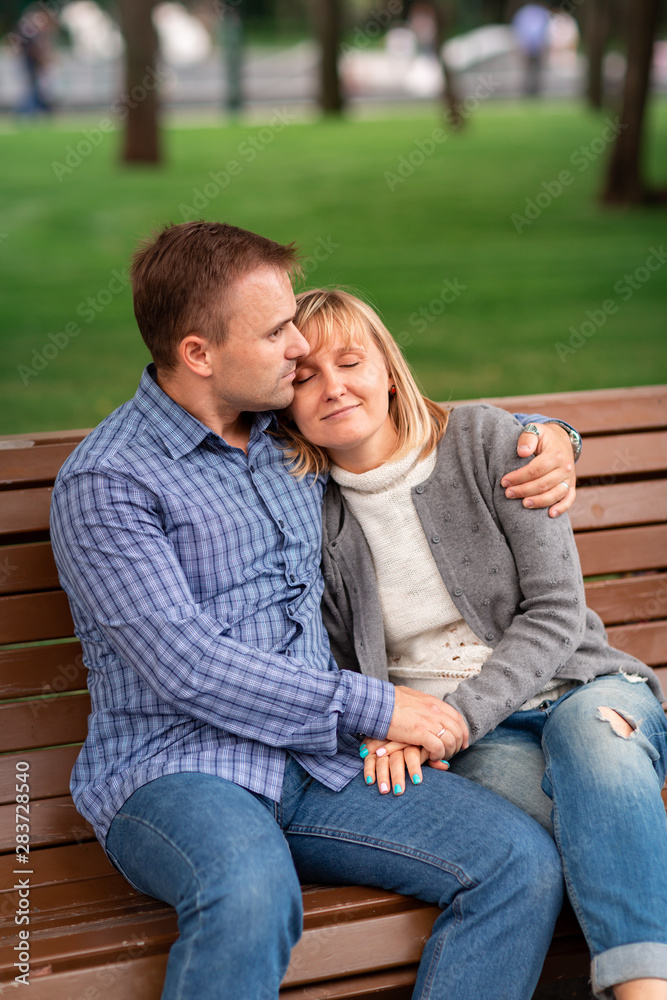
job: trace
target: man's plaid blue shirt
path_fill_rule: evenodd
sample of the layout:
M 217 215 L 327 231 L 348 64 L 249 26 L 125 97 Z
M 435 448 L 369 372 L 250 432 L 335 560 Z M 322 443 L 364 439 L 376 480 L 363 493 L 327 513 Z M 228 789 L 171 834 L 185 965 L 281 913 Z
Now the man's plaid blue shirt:
M 279 801 L 287 752 L 292 754 L 314 778 L 338 791 L 361 769 L 356 733 L 385 736 L 393 710 L 393 689 L 388 683 L 336 668 L 319 612 L 323 584 L 320 571 L 322 481 L 299 482 L 288 473 L 283 454 L 270 433 L 273 417 L 266 413 L 256 415 L 246 453 L 227 444 L 160 390 L 149 365 L 134 398 L 112 414 L 83 441 L 62 467 L 53 492 L 51 527 L 54 554 L 83 649 L 92 704 L 88 735 L 72 773 L 71 790 L 78 809 L 93 825 L 102 844 L 117 810 L 136 788 L 165 774 L 187 771 L 215 774 Z

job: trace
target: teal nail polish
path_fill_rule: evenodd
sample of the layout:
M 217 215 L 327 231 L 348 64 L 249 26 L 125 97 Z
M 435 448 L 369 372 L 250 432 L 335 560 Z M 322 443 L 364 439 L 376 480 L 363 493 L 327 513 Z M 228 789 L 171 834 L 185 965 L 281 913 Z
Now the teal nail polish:
M 369 752 L 368 748 L 366 746 L 362 746 L 359 752 L 362 759 L 368 756 Z
M 449 762 L 448 761 L 443 759 L 443 760 L 440 761 L 440 763 L 444 764 L 448 766 L 449 766 Z
M 422 779 L 420 775 L 416 774 L 412 776 L 412 780 L 414 784 L 420 784 Z
M 401 785 L 397 783 L 394 787 L 394 794 L 401 794 L 403 790 Z
M 370 785 L 373 781 L 372 777 L 369 775 L 367 776 L 366 777 L 366 783 Z

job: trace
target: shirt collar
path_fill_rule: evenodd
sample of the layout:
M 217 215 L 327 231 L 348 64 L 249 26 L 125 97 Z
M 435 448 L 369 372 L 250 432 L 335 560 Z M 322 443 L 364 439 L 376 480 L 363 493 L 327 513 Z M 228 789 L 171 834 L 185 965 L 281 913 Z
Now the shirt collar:
M 168 452 L 173 459 L 180 459 L 197 447 L 209 436 L 228 445 L 218 435 L 182 407 L 163 391 L 157 383 L 155 366 L 151 363 L 144 370 L 134 398 L 135 405 L 149 420 L 155 431 L 163 441 Z M 263 433 L 271 425 L 276 426 L 276 417 L 271 411 L 255 414 L 251 435 L 251 439 Z

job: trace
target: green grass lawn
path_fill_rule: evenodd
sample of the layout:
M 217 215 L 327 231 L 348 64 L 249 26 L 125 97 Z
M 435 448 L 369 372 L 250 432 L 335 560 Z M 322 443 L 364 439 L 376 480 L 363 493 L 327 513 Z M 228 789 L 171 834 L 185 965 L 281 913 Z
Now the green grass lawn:
M 0 433 L 91 426 L 133 393 L 147 355 L 135 325 L 124 269 L 136 240 L 166 221 L 181 221 L 188 205 L 201 217 L 231 222 L 281 241 L 297 240 L 309 260 L 308 284 L 344 283 L 369 295 L 403 345 L 426 391 L 436 399 L 657 383 L 667 374 L 667 264 L 645 268 L 651 249 L 667 245 L 667 214 L 656 210 L 604 211 L 596 201 L 606 154 L 598 154 L 606 119 L 571 104 L 522 105 L 487 102 L 470 120 L 464 134 L 449 136 L 424 158 L 418 148 L 440 124 L 436 110 L 405 111 L 385 120 L 291 123 L 278 132 L 256 123 L 213 128 L 175 127 L 166 132 L 167 165 L 161 169 L 121 168 L 117 162 L 117 134 L 106 135 L 72 171 L 64 170 L 68 148 L 86 140 L 83 123 L 0 131 L 0 250 L 1 286 Z M 649 131 L 650 169 L 655 180 L 667 160 L 667 102 L 653 106 Z M 539 216 L 517 231 L 512 215 L 525 215 L 527 198 L 542 205 Z M 208 174 L 223 171 L 235 160 L 240 170 L 224 188 Z M 571 178 L 558 197 L 553 182 L 567 169 Z M 591 162 L 576 151 L 593 143 Z M 405 172 L 411 175 L 396 181 L 400 161 Z

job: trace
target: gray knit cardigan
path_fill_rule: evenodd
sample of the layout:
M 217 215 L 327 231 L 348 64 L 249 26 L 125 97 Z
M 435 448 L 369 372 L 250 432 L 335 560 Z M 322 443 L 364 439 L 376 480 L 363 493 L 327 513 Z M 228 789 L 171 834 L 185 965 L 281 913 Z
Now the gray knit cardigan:
M 435 468 L 428 480 L 412 488 L 412 499 L 443 581 L 463 619 L 493 651 L 477 676 L 464 680 L 446 700 L 466 718 L 473 743 L 544 688 L 553 676 L 585 683 L 600 675 L 623 671 L 646 678 L 656 698 L 665 698 L 653 670 L 634 658 L 608 645 L 602 619 L 586 606 L 579 559 L 568 515 L 550 519 L 546 510 L 525 509 L 519 501 L 506 499 L 500 477 L 525 463 L 515 452 L 521 425 L 512 415 L 485 403 L 456 407 L 450 414 L 447 430 L 439 446 Z M 336 483 L 330 480 L 323 509 L 323 570 L 326 586 L 321 609 L 338 666 L 387 680 L 387 661 L 381 609 L 371 554 L 361 527 L 348 508 Z

